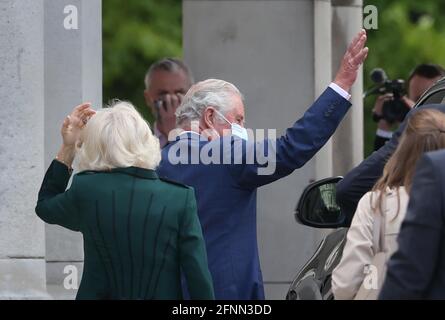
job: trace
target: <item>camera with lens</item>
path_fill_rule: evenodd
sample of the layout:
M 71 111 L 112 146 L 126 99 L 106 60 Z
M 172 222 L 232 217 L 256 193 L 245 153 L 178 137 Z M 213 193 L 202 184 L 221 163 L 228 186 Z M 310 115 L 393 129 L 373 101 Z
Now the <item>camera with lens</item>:
M 405 94 L 405 83 L 403 79 L 389 80 L 384 70 L 380 68 L 375 68 L 371 73 L 371 79 L 377 85 L 365 93 L 365 97 L 375 94 L 381 95 L 389 93 L 393 94 L 393 100 L 385 101 L 382 108 L 382 115 L 379 117 L 385 120 L 389 123 L 392 124 L 396 122 L 402 122 L 407 114 L 410 110 L 409 106 L 404 102 L 402 98 Z

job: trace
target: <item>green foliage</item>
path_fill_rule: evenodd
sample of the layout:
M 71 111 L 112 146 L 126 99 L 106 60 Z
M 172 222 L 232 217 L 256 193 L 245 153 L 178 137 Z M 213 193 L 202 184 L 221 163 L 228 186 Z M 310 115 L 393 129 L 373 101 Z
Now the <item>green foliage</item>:
M 148 121 L 152 121 L 152 117 L 145 104 L 143 95 L 144 85 L 144 77 L 147 70 L 152 63 L 160 58 L 169 56 L 178 57 L 182 56 L 182 0 L 131 0 L 127 1 L 117 0 L 103 0 L 103 81 L 104 89 L 103 94 L 105 103 L 115 98 L 131 101 Z
M 378 30 L 368 30 L 370 52 L 364 68 L 365 88 L 371 87 L 372 83 L 368 77 L 373 68 L 382 67 L 391 79 L 399 78 L 406 79 L 413 68 L 420 63 L 436 63 L 445 66 L 445 22 L 443 18 L 445 13 L 445 2 L 434 0 L 424 0 L 420 1 L 412 0 L 397 1 L 379 0 L 365 0 L 364 5 L 372 4 L 378 8 Z M 376 125 L 371 118 L 371 112 L 375 99 L 370 97 L 365 100 L 365 156 L 372 152 Z

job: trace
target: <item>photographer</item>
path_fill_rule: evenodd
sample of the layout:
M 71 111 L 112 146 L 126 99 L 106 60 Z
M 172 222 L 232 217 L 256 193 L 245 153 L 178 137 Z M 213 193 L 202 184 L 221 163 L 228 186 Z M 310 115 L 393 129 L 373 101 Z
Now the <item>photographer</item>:
M 376 136 L 374 142 L 374 150 L 380 149 L 392 136 L 392 129 L 400 124 L 406 114 L 415 104 L 422 94 L 438 80 L 445 75 L 445 71 L 441 66 L 433 64 L 421 64 L 416 66 L 409 76 L 407 84 L 408 96 L 404 95 L 400 97 L 395 97 L 393 93 L 386 93 L 377 97 L 373 110 L 373 119 L 378 123 L 377 126 Z M 398 119 L 388 118 L 383 111 L 385 103 L 390 108 L 394 108 L 395 100 L 399 100 L 406 106 L 406 110 L 401 110 L 401 113 Z M 395 88 L 397 94 L 401 93 L 399 88 Z
M 156 119 L 156 121 L 153 125 L 153 131 L 160 141 L 160 147 L 162 148 L 168 143 L 168 133 L 176 127 L 176 119 L 175 112 L 181 102 L 183 97 L 188 90 L 194 83 L 193 77 L 191 72 L 187 65 L 181 60 L 173 58 L 164 58 L 151 65 L 145 77 L 145 87 L 144 96 L 147 105 Z

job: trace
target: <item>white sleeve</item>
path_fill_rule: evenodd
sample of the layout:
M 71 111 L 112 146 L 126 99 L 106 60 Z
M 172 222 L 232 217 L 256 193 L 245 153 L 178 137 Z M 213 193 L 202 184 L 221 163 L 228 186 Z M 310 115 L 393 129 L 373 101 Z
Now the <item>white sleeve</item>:
M 349 100 L 351 97 L 351 95 L 345 90 L 333 82 L 331 83 L 330 83 L 329 87 L 335 91 L 341 96 L 347 100 Z

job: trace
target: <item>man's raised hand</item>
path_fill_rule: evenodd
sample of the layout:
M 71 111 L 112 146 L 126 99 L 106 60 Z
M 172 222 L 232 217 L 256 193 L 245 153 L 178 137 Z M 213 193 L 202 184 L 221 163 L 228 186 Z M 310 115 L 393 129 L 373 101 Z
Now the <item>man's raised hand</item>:
M 340 68 L 333 82 L 345 90 L 349 92 L 352 86 L 357 78 L 358 70 L 365 60 L 368 54 L 368 49 L 365 45 L 367 39 L 366 32 L 363 28 L 355 37 L 352 41 L 347 50 L 342 60 Z

